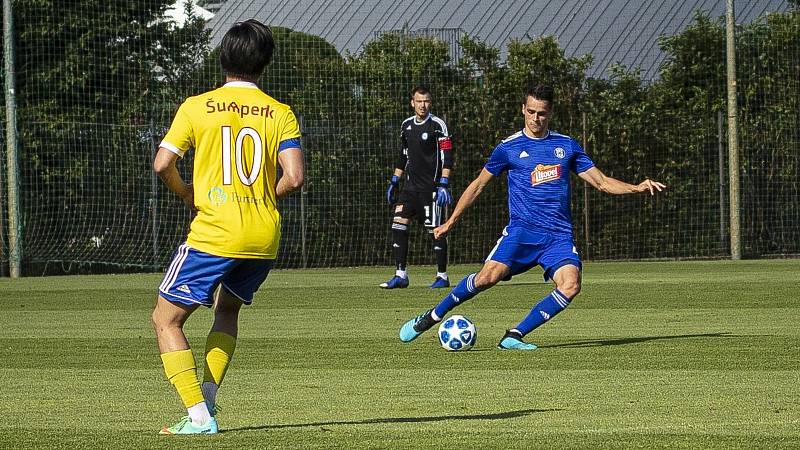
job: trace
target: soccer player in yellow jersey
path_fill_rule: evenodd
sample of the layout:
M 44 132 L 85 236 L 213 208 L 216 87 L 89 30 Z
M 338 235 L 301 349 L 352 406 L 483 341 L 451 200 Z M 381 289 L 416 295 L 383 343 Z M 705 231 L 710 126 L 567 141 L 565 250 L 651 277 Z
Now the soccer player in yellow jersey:
M 153 167 L 165 184 L 196 212 L 186 242 L 178 247 L 161 283 L 152 319 L 166 376 L 174 386 L 188 411 L 188 415 L 171 427 L 162 429 L 161 434 L 212 434 L 218 431 L 215 410 L 216 392 L 224 377 L 235 348 L 240 307 L 251 303 L 255 292 L 264 281 L 276 258 L 280 238 L 281 220 L 276 201 L 299 189 L 304 180 L 304 165 L 298 124 L 291 109 L 260 90 L 255 83 L 273 56 L 274 42 L 270 28 L 255 20 L 234 24 L 221 41 L 220 60 L 227 81 L 221 88 L 187 99 L 180 107 L 168 132 L 161 143 Z M 214 308 L 214 321 L 206 342 L 202 386 L 197 376 L 195 361 L 182 327 L 186 320 L 200 305 Z M 192 183 L 187 185 L 175 168 L 176 161 L 189 150 L 196 152 Z M 283 170 L 281 178 L 277 179 L 277 165 Z

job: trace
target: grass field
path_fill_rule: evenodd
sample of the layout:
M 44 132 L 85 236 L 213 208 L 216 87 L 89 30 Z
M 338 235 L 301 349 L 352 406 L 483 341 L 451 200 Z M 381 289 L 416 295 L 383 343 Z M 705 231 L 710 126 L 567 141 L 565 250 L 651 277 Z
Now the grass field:
M 771 260 L 734 262 L 587 263 L 582 294 L 566 311 L 527 338 L 542 348 L 532 352 L 509 352 L 494 349 L 505 328 L 515 325 L 549 289 L 537 270 L 495 287 L 456 310 L 476 321 L 479 337 L 474 350 L 450 354 L 439 347 L 432 332 L 409 344 L 400 344 L 396 332 L 403 321 L 433 305 L 444 292 L 427 289 L 432 268 L 412 267 L 412 288 L 400 291 L 382 291 L 375 286 L 392 272 L 386 268 L 274 271 L 250 308 L 244 309 L 237 353 L 218 399 L 224 409 L 218 418 L 223 432 L 217 436 L 165 437 L 155 433 L 185 413 L 163 374 L 149 321 L 159 275 L 81 276 L 0 280 L 0 411 L 0 448 L 46 448 L 389 448 L 448 449 L 495 448 L 800 448 L 800 260 Z M 200 309 L 187 324 L 187 333 L 196 352 L 202 349 L 212 314 Z M 457 280 L 478 266 L 455 266 L 450 275 Z

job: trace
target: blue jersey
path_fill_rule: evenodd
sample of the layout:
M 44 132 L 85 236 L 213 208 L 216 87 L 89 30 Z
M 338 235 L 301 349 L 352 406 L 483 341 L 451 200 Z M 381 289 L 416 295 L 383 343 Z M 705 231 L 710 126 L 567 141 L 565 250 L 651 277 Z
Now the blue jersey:
M 573 138 L 550 131 L 544 138 L 533 138 L 520 131 L 502 141 L 493 151 L 484 168 L 495 176 L 499 176 L 505 170 L 508 174 L 508 200 L 510 220 L 509 226 L 520 226 L 536 231 L 543 231 L 559 234 L 572 234 L 570 179 L 569 172 L 581 173 L 594 167 L 594 163 Z

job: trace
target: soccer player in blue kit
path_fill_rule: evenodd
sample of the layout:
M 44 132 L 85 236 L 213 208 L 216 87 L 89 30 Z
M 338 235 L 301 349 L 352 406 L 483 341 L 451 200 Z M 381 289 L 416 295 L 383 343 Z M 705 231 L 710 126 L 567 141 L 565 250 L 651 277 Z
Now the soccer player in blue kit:
M 507 171 L 510 220 L 479 272 L 468 275 L 433 308 L 404 323 L 400 330 L 400 341 L 410 342 L 442 320 L 449 311 L 499 282 L 539 265 L 544 269 L 544 278 L 554 281 L 555 289 L 537 303 L 520 323 L 507 331 L 498 344 L 499 349 L 534 350 L 537 346 L 523 341 L 523 337 L 566 308 L 581 290 L 581 261 L 574 243 L 570 205 L 569 171 L 573 172 L 598 190 L 612 194 L 654 193 L 666 189 L 664 184 L 648 179 L 634 186 L 603 174 L 574 139 L 549 130 L 548 123 L 553 111 L 554 93 L 551 87 L 539 85 L 527 91 L 522 105 L 525 127 L 496 146 L 479 176 L 466 188 L 449 219 L 434 230 L 435 238 L 446 235 L 494 177 Z

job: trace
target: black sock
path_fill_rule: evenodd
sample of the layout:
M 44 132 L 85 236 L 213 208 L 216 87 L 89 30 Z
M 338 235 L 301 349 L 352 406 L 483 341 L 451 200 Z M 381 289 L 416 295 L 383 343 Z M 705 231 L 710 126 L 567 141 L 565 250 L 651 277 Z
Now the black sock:
M 426 311 L 423 316 L 421 320 L 414 325 L 414 330 L 418 332 L 423 332 L 433 327 L 439 321 L 434 320 L 431 313 L 432 313 L 433 309 Z
M 524 338 L 523 334 L 516 330 L 511 329 L 513 330 L 507 330 L 503 337 L 502 336 L 501 341 L 507 337 L 512 337 L 516 339 L 521 340 Z
M 448 256 L 448 246 L 447 239 L 444 237 L 434 240 L 433 245 L 435 256 L 436 257 L 437 271 L 444 274 L 447 270 Z
M 408 235 L 407 225 L 395 223 L 393 223 L 392 227 L 393 245 L 392 243 L 393 250 L 393 254 L 396 264 L 396 270 L 405 270 L 406 268 L 408 249 L 409 233 Z

